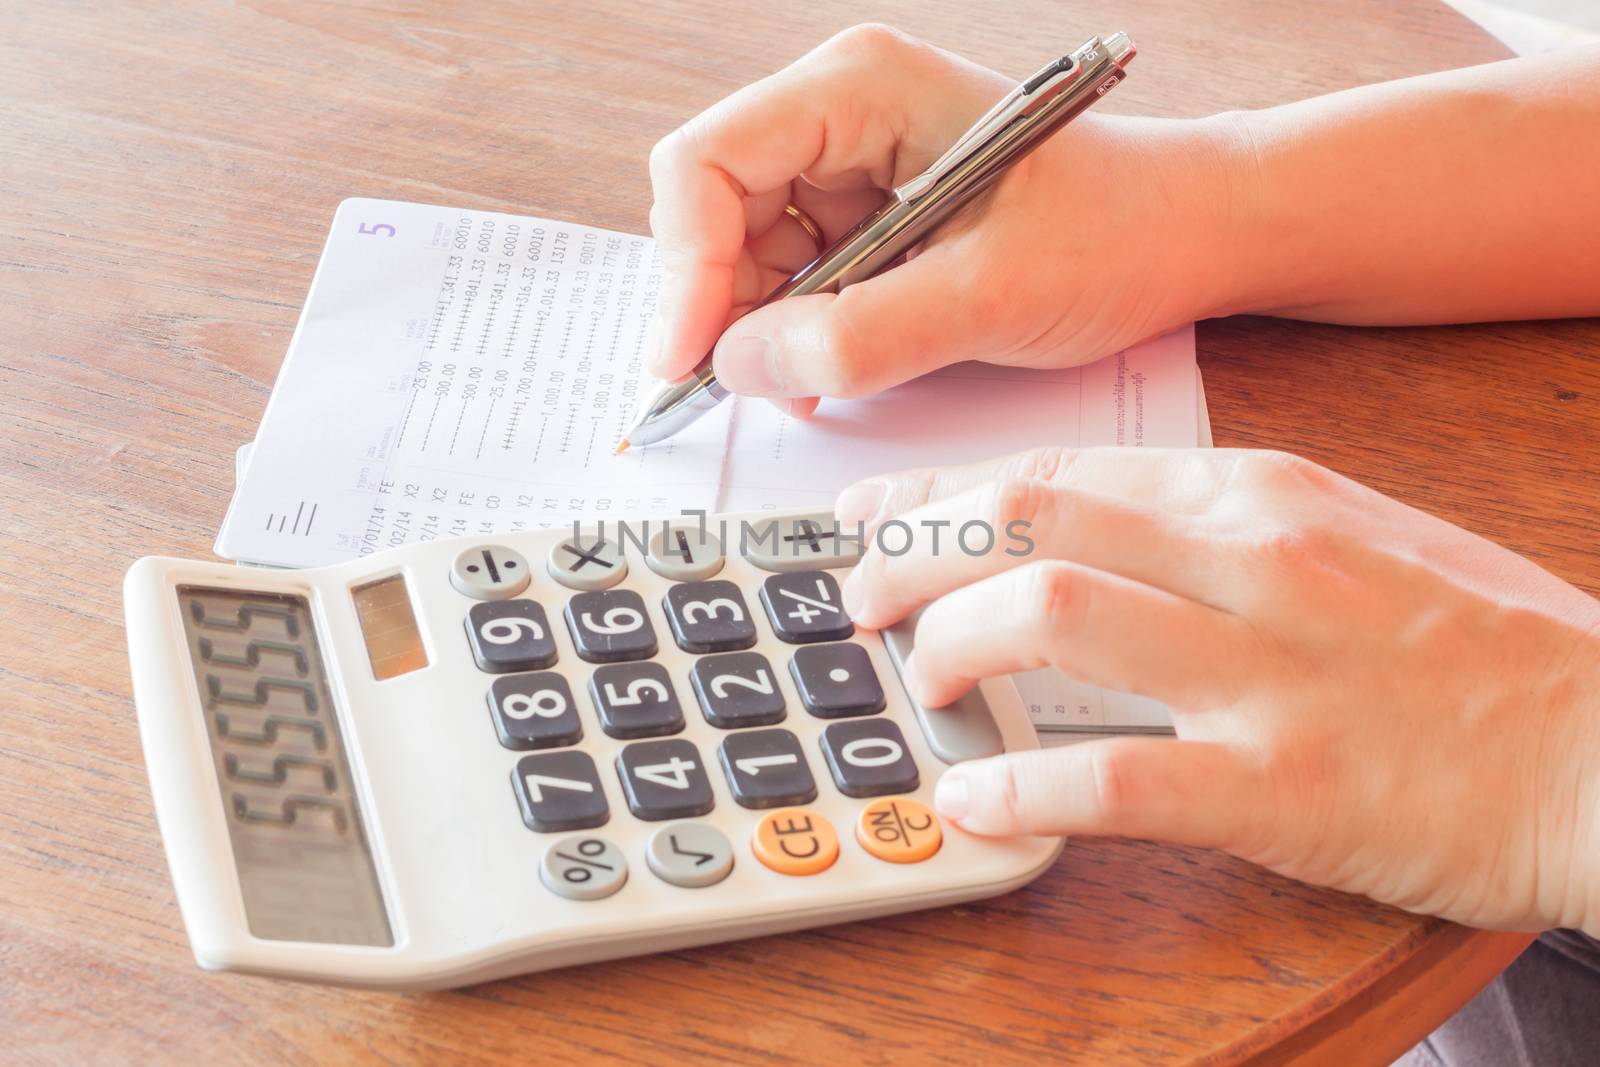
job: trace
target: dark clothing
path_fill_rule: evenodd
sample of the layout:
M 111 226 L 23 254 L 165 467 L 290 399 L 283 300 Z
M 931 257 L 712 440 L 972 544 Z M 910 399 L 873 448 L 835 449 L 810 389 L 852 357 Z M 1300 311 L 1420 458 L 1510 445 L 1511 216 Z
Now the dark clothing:
M 1600 942 L 1575 931 L 1557 930 L 1542 935 L 1508 969 L 1422 1043 L 1400 1059 L 1394 1067 L 1561 1067 L 1600 1064 Z

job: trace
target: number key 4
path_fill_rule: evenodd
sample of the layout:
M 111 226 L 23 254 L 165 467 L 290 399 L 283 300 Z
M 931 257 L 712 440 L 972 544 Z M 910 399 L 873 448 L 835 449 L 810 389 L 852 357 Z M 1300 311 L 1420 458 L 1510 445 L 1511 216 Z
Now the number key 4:
M 638 818 L 652 821 L 694 817 L 711 811 L 714 801 L 709 781 L 694 745 L 686 740 L 674 739 L 636 743 L 625 747 L 617 758 L 616 765 L 630 811 Z

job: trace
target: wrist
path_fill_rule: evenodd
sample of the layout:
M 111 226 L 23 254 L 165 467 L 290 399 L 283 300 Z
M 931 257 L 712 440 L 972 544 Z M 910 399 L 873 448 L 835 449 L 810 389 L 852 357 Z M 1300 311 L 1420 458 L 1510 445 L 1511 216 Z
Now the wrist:
M 1273 218 L 1257 111 L 1228 111 L 1197 120 L 1196 129 L 1207 157 L 1205 190 L 1211 202 L 1199 215 L 1209 229 L 1202 237 L 1210 262 L 1201 291 L 1205 306 L 1203 318 L 1267 312 L 1286 303 L 1284 289 L 1294 272 L 1276 261 L 1276 253 L 1284 247 L 1284 234 L 1271 232 L 1287 228 L 1285 220 Z

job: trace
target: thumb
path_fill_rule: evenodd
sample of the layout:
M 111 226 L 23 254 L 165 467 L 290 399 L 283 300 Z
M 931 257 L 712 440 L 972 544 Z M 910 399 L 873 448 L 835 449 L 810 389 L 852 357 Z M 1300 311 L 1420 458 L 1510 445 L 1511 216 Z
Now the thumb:
M 968 242 L 956 240 L 939 242 L 911 260 L 835 294 L 813 294 L 783 299 L 756 309 L 729 326 L 714 349 L 717 380 L 734 393 L 757 396 L 820 396 L 844 398 L 870 395 L 949 364 L 983 356 L 995 333 L 983 320 L 995 303 L 977 300 L 976 256 L 965 256 L 957 249 Z
M 1116 738 L 961 763 L 946 771 L 935 789 L 935 805 L 940 814 L 965 830 L 982 835 L 1049 834 L 1115 835 L 1226 849 L 1256 837 L 1272 808 L 1264 777 L 1249 758 L 1228 745 L 1149 738 Z

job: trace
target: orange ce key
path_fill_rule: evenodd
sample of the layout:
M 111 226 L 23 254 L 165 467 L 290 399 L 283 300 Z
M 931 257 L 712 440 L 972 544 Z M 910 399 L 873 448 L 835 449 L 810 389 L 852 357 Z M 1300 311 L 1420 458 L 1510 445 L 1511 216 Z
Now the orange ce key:
M 801 876 L 816 874 L 832 866 L 839 854 L 838 838 L 831 824 L 822 816 L 803 808 L 785 808 L 770 812 L 761 819 L 755 830 L 752 846 L 757 857 L 769 868 L 786 875 Z
M 938 851 L 942 843 L 942 832 L 936 815 L 926 806 L 914 800 L 901 797 L 879 799 L 862 810 L 855 827 L 856 838 L 863 848 L 879 859 L 899 863 L 916 863 L 927 859 Z

